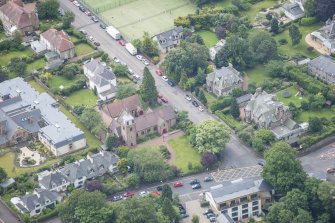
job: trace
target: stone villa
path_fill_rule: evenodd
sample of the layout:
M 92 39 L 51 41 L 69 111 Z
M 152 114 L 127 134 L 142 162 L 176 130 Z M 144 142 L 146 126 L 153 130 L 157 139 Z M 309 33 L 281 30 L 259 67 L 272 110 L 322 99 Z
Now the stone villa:
M 312 39 L 321 45 L 322 49 L 323 49 L 329 54 L 334 53 L 335 51 L 335 14 L 332 19 L 327 20 L 325 24 L 322 28 L 317 31 L 313 32 L 310 34 Z
M 322 81 L 328 84 L 332 84 L 335 83 L 335 62 L 331 57 L 323 55 L 320 55 L 320 56 L 310 61 L 307 65 L 309 74 L 314 76 L 321 80 Z
M 181 26 L 177 26 L 179 27 L 174 27 L 174 28 L 156 35 L 152 38 L 158 43 L 158 47 L 162 53 L 166 53 L 170 50 L 178 46 L 183 38 L 183 27 Z

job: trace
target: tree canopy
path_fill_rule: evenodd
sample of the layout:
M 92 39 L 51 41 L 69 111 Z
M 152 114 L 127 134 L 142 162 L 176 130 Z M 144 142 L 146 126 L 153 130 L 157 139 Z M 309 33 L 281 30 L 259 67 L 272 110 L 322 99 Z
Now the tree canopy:
M 7 176 L 7 174 L 3 168 L 1 166 L 0 169 L 0 183 L 6 180 Z
M 302 37 L 302 35 L 299 30 L 298 26 L 294 25 L 293 23 L 289 28 L 289 35 L 291 39 L 292 43 L 292 46 L 299 44 Z
M 59 4 L 57 0 L 47 0 L 38 3 L 37 8 L 38 15 L 40 19 L 53 19 L 57 18 L 58 14 Z
M 155 83 L 155 81 L 152 75 L 147 67 L 145 67 L 144 70 L 142 83 L 139 91 L 142 102 L 149 106 L 153 106 L 157 104 L 157 94 L 158 96 L 157 89 Z

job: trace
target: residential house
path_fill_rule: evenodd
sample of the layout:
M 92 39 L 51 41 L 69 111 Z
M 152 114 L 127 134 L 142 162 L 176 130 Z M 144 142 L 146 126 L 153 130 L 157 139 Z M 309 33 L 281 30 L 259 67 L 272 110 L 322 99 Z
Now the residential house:
M 307 123 L 298 124 L 291 119 L 292 115 L 288 107 L 281 102 L 277 101 L 274 95 L 267 93 L 260 88 L 258 88 L 244 109 L 244 117 L 241 117 L 248 123 L 254 123 L 258 128 L 262 128 L 271 130 L 274 135 L 276 140 L 280 140 L 282 139 L 292 144 L 298 141 L 298 137 L 307 131 L 308 125 Z
M 239 72 L 232 67 L 228 66 L 230 67 L 223 67 L 208 74 L 206 78 L 206 83 L 207 91 L 212 93 L 217 96 L 222 96 L 227 95 L 231 93 L 233 89 L 237 88 L 241 88 L 243 80 Z
M 155 35 L 152 39 L 158 42 L 158 44 L 159 49 L 162 53 L 166 53 L 170 50 L 174 48 L 179 45 L 183 38 L 183 27 L 181 26 L 177 26 L 179 27 L 174 27 L 174 28 L 159 34 Z
M 20 213 L 29 215 L 32 217 L 41 213 L 44 209 L 49 208 L 54 208 L 56 205 L 56 203 L 61 201 L 61 197 L 58 193 L 43 189 L 36 189 L 33 193 L 24 195 L 25 196 L 19 197 L 12 197 L 11 202 Z
M 273 187 L 262 179 L 260 178 L 250 178 L 248 179 L 240 179 L 219 185 L 220 186 L 212 187 L 209 192 L 205 192 L 205 197 L 213 209 L 224 214 L 225 215 L 226 222 L 230 222 L 230 217 L 234 222 L 241 221 L 246 221 L 250 218 L 256 217 L 261 215 L 263 209 L 267 209 L 269 205 L 272 201 L 272 195 L 274 195 Z
M 92 60 L 83 66 L 85 76 L 88 78 L 88 83 L 89 87 L 95 91 L 101 100 L 107 100 L 115 97 L 116 93 L 116 88 L 117 84 L 115 74 L 109 69 L 108 68 L 97 61 L 92 59 Z
M 40 42 L 46 45 L 47 50 L 57 53 L 59 57 L 61 60 L 65 59 L 69 59 L 75 56 L 75 47 L 67 33 L 63 30 L 58 31 L 58 30 L 52 28 L 40 34 Z
M 249 93 L 247 94 L 246 94 L 236 98 L 236 101 L 239 106 L 239 107 L 243 107 L 246 106 L 247 103 L 251 100 L 252 96 L 252 95 L 253 94 Z
M 88 180 L 101 176 L 108 172 L 113 173 L 117 172 L 117 163 L 119 159 L 116 155 L 110 152 L 106 151 L 102 151 L 92 155 L 88 154 L 86 159 L 77 161 L 73 163 L 68 164 L 58 170 L 62 175 L 66 176 L 69 181 L 73 184 L 75 188 L 80 187 Z
M 46 93 L 39 93 L 20 77 L 19 77 L 0 83 L 0 147 L 10 146 L 33 138 L 38 139 L 55 155 L 58 156 L 84 148 L 86 145 L 86 139 L 84 133 L 73 124 L 58 108 L 58 102 L 51 97 Z
M 123 139 L 127 146 L 135 146 L 139 137 L 143 137 L 151 133 L 156 132 L 162 135 L 168 132 L 176 123 L 176 114 L 171 106 L 163 106 L 158 108 L 154 110 L 148 109 L 145 113 L 140 106 L 140 102 L 138 96 L 133 96 L 123 99 L 115 103 L 109 103 L 98 109 L 99 113 L 100 113 L 103 120 L 108 127 L 109 131 L 112 132 Z
M 215 60 L 215 57 L 218 52 L 222 49 L 226 42 L 224 39 L 222 39 L 218 41 L 215 46 L 211 47 L 209 50 L 210 59 L 213 61 Z
M 68 178 L 64 175 L 58 172 L 51 172 L 51 173 L 44 176 L 40 179 L 39 180 L 39 184 L 40 188 L 47 190 L 58 192 L 65 191 L 67 190 L 67 188 L 71 183 Z
M 328 84 L 332 84 L 335 83 L 335 61 L 330 57 L 324 55 L 320 55 L 320 56 L 310 61 L 307 65 L 309 74 L 310 74 L 316 77 L 322 81 Z
M 325 26 L 324 26 L 317 31 L 311 33 L 311 36 L 312 40 L 313 40 L 320 44 L 323 50 L 329 54 L 331 54 L 335 52 L 335 16 L 334 14 L 333 18 L 326 21 Z
M 36 2 L 24 4 L 21 0 L 9 0 L 8 2 L 0 7 L 0 20 L 2 21 L 4 29 L 7 35 L 11 35 L 17 31 L 23 34 L 27 32 L 31 32 L 39 28 L 39 21 L 38 16 L 36 12 Z
M 295 20 L 296 20 L 303 17 L 304 16 L 304 12 L 303 8 L 301 8 L 300 4 L 294 1 L 290 3 L 285 3 L 282 7 L 284 13 L 286 17 L 294 21 Z

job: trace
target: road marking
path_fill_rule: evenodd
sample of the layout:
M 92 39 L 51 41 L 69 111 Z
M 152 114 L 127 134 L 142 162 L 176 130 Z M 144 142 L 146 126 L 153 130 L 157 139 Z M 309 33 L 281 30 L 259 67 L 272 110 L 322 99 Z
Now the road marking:
M 0 217 L 0 222 L 2 223 L 6 223 L 1 219 Z
M 253 166 L 240 168 L 230 169 L 224 170 L 220 170 L 216 172 L 213 172 L 212 175 L 214 179 L 216 182 L 220 182 L 229 181 L 241 178 L 248 178 L 256 176 L 260 176 L 260 175 L 262 171 L 262 167 L 258 165 L 257 166 Z

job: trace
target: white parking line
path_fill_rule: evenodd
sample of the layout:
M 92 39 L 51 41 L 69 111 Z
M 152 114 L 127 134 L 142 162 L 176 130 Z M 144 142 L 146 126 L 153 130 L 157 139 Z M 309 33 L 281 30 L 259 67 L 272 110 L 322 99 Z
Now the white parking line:
M 221 170 L 212 173 L 212 175 L 216 182 L 230 181 L 235 179 L 242 178 L 246 178 L 250 177 L 259 176 L 260 175 L 262 171 L 262 167 L 258 165 L 256 166 L 246 167 L 233 169 Z

